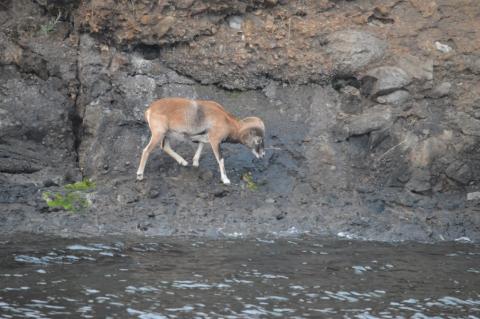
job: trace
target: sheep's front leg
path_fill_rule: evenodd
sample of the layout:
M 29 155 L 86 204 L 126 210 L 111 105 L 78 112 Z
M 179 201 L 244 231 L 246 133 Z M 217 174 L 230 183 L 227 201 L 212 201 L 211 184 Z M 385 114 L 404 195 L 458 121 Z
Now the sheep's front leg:
M 224 165 L 224 159 L 221 154 L 220 145 L 220 143 L 214 140 L 215 141 L 210 140 L 211 147 L 219 166 L 221 177 L 222 182 L 226 185 L 230 185 L 230 183 L 231 183 L 226 174 L 226 171 Z

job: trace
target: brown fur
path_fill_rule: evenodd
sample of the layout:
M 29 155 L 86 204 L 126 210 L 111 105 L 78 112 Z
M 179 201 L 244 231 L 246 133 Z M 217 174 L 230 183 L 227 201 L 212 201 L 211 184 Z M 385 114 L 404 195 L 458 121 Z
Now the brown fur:
M 170 138 L 184 136 L 201 143 L 209 143 L 219 164 L 223 182 L 229 184 L 223 165 L 223 159 L 220 152 L 220 144 L 225 141 L 233 143 L 241 143 L 253 149 L 252 143 L 258 143 L 261 139 L 261 153 L 253 153 L 257 156 L 263 155 L 263 142 L 265 127 L 261 119 L 254 117 L 250 117 L 240 120 L 228 112 L 219 104 L 213 101 L 203 100 L 192 100 L 181 98 L 165 98 L 153 102 L 145 112 L 145 119 L 149 125 L 152 136 L 150 142 L 144 150 L 137 174 L 137 179 L 142 179 L 145 164 L 152 149 L 159 143 L 165 151 L 183 165 L 188 163 L 171 149 L 168 142 Z M 194 160 L 194 164 L 198 165 L 198 159 L 203 145 L 200 145 Z M 258 144 L 255 149 L 260 150 Z

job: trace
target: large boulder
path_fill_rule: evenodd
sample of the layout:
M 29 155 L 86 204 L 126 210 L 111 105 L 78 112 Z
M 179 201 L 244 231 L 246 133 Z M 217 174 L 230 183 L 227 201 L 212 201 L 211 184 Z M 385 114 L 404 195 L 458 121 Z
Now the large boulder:
M 330 53 L 334 61 L 335 69 L 340 73 L 352 73 L 362 69 L 364 67 L 374 61 L 379 60 L 383 57 L 388 44 L 384 41 L 367 32 L 352 30 L 344 30 L 342 31 L 334 32 L 327 37 L 328 41 L 327 51 Z

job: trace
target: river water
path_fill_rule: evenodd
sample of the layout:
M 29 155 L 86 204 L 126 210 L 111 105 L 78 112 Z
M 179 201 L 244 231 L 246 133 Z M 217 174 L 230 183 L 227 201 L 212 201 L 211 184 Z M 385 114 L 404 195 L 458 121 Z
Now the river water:
M 458 242 L 435 244 L 387 244 L 341 240 L 330 240 L 307 237 L 290 239 L 252 239 L 218 240 L 105 237 L 85 240 L 36 237 L 18 237 L 0 242 L 0 318 L 140 318 L 144 319 L 175 318 L 480 318 L 480 246 Z

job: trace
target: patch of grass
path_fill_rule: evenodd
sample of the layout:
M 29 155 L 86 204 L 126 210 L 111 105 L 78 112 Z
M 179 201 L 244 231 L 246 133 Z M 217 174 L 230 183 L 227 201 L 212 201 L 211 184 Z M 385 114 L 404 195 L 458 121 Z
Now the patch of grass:
M 258 189 L 258 185 L 257 184 L 254 180 L 252 175 L 251 172 L 247 172 L 242 175 L 242 179 L 246 184 L 247 189 L 248 189 L 251 191 L 255 191 Z
M 88 179 L 84 179 L 84 180 L 70 184 L 65 185 L 65 189 L 67 190 L 76 191 L 85 191 L 94 190 L 96 187 L 96 183 Z
M 93 191 L 96 187 L 96 183 L 87 179 L 83 179 L 85 180 L 74 183 L 65 185 L 63 191 L 57 192 L 43 192 L 42 197 L 50 208 L 58 208 L 73 212 L 82 211 L 90 206 L 90 202 L 87 198 L 87 192 Z
M 45 24 L 40 26 L 40 32 L 45 35 L 54 31 L 56 26 L 60 20 L 62 15 L 60 11 L 55 19 L 53 19 L 53 18 Z
M 90 202 L 86 198 L 82 196 L 82 194 L 70 192 L 65 194 L 59 193 L 44 192 L 42 197 L 46 202 L 49 207 L 54 208 L 61 208 L 65 210 L 75 212 L 88 208 Z

